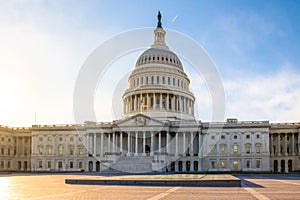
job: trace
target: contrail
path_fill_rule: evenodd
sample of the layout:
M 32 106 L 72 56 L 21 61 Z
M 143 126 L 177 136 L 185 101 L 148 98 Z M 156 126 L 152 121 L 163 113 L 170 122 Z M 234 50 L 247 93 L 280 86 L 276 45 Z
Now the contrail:
M 177 18 L 179 16 L 175 16 L 172 20 L 171 22 L 173 23 Z

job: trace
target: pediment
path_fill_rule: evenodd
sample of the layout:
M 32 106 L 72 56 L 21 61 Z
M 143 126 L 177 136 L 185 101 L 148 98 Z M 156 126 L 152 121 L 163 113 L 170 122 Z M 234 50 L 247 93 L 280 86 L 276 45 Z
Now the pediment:
M 131 117 L 118 121 L 116 121 L 116 125 L 119 127 L 144 127 L 153 126 L 151 127 L 160 126 L 164 126 L 165 123 L 162 121 L 157 120 L 149 117 L 142 114 L 138 114 Z

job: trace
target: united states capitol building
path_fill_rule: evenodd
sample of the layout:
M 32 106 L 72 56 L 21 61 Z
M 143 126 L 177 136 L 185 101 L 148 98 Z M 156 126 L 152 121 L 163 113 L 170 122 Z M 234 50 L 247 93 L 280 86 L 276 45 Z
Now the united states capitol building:
M 135 66 L 128 79 L 129 84 L 128 89 L 124 91 L 122 98 L 123 102 L 123 118 L 115 121 L 106 123 L 88 121 L 83 124 L 67 125 L 36 125 L 26 128 L 16 128 L 4 126 L 0 126 L 0 171 L 14 171 L 33 172 L 46 171 L 50 172 L 65 171 L 91 171 L 95 172 L 118 171 L 136 173 L 159 172 L 230 172 L 234 171 L 251 172 L 275 172 L 285 173 L 300 170 L 300 123 L 271 123 L 267 121 L 238 121 L 238 119 L 228 119 L 224 122 L 215 122 L 209 123 L 196 120 L 194 114 L 195 95 L 189 90 L 190 81 L 178 56 L 170 50 L 165 42 L 166 31 L 162 27 L 159 13 L 157 26 L 154 32 L 154 41 L 150 48 L 143 52 L 137 60 Z

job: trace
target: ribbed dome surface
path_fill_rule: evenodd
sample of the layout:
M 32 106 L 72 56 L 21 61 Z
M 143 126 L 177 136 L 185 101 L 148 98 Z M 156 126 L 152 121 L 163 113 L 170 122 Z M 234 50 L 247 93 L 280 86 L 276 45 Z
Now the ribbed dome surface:
M 144 64 L 158 63 L 163 64 L 171 65 L 177 67 L 182 70 L 183 70 L 183 68 L 180 60 L 175 53 L 171 52 L 173 51 L 157 48 L 150 48 L 142 53 L 139 57 L 136 63 L 136 67 L 140 66 Z

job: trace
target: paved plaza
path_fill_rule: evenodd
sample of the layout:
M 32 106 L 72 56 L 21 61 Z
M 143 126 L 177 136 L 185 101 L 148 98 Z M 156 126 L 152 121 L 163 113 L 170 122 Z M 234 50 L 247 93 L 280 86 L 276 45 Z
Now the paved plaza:
M 258 199 L 262 200 L 275 199 L 300 199 L 300 175 L 296 174 L 290 175 L 235 175 L 242 180 L 242 187 L 164 187 L 142 186 L 109 186 L 87 185 L 73 185 L 65 184 L 65 179 L 124 179 L 137 178 L 137 176 L 101 176 L 93 174 L 57 174 L 53 175 L 43 174 L 2 174 L 0 177 L 0 200 L 13 199 L 92 199 L 104 199 L 115 200 L 119 199 L 154 200 L 162 199 L 167 200 L 187 199 L 191 200 L 195 199 L 228 199 L 232 200 L 237 199 Z M 144 179 L 147 178 L 160 179 L 164 178 L 175 179 L 187 179 L 204 178 L 209 175 L 199 175 L 176 174 L 172 175 L 159 175 L 139 176 Z

